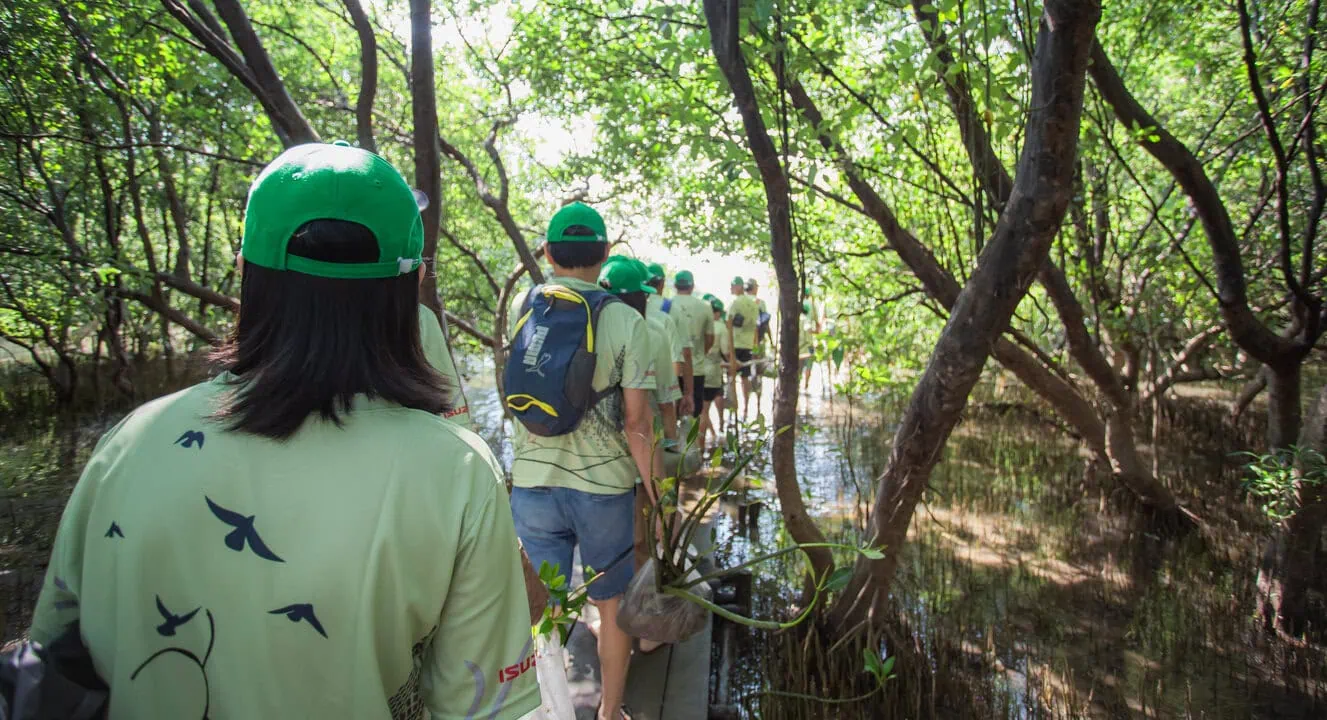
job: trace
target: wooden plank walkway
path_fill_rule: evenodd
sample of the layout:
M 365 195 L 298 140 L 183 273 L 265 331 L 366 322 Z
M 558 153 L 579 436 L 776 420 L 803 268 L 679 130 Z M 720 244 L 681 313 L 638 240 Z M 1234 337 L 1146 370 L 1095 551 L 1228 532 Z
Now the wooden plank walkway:
M 663 647 L 649 655 L 633 654 L 625 692 L 626 704 L 637 720 L 703 720 L 708 714 L 712 618 L 703 630 L 679 645 Z M 570 636 L 568 675 L 578 720 L 593 720 L 600 696 L 599 667 L 594 638 L 581 622 Z M 587 609 L 584 616 L 587 621 L 598 618 L 593 609 Z
M 660 648 L 647 655 L 633 652 L 625 693 L 625 703 L 637 720 L 704 720 L 709 715 L 709 688 L 713 618 L 709 617 L 702 631 L 680 644 Z M 599 615 L 592 605 L 586 604 L 582 618 L 568 640 L 568 677 L 578 720 L 593 720 L 600 698 L 600 673 L 595 639 L 585 624 L 597 620 Z M 708 477 L 692 476 L 683 481 L 680 500 L 684 508 L 691 509 L 708 481 Z M 710 530 L 718 507 L 712 509 L 693 540 L 693 551 L 705 552 L 711 546 Z M 573 564 L 573 587 L 583 582 L 578 549 Z
M 708 617 L 704 629 L 682 643 L 663 647 L 649 654 L 633 653 L 625 693 L 625 702 L 636 720 L 702 720 L 708 716 L 713 617 Z M 600 672 L 595 639 L 585 625 L 598 619 L 597 609 L 587 603 L 582 618 L 568 640 L 568 677 L 578 720 L 593 720 L 600 696 Z M 703 550 L 710 545 L 707 523 L 692 546 Z M 581 568 L 578 556 L 573 567 Z M 573 577 L 573 585 L 582 581 Z

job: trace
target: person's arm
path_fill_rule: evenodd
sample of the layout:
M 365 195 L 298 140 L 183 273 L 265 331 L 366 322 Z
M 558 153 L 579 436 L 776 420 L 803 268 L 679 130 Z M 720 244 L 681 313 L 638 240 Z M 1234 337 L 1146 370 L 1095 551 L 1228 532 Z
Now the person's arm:
M 435 502 L 459 502 L 458 491 L 469 484 L 468 507 L 464 516 L 436 631 L 426 646 L 420 688 L 421 696 L 432 717 L 464 717 L 475 707 L 484 707 L 486 716 L 506 720 L 521 718 L 540 706 L 540 695 L 534 664 L 535 647 L 531 627 L 531 612 L 521 554 L 505 486 L 490 451 L 477 442 L 459 460 L 448 481 L 426 491 L 414 512 L 418 525 L 431 531 L 427 506 Z M 424 559 L 413 551 L 403 559 L 417 561 Z M 439 537 L 446 537 L 446 527 L 436 527 Z
M 729 368 L 731 373 L 736 373 L 737 371 L 735 360 L 735 345 L 733 321 L 732 313 L 726 322 L 728 343 L 726 354 L 729 362 Z
M 684 359 L 679 374 L 682 379 L 682 390 L 683 394 L 681 399 L 682 411 L 687 414 L 691 413 L 693 403 L 692 399 L 694 396 L 694 368 L 692 347 L 684 349 Z
M 651 504 L 657 504 L 659 496 L 657 484 L 657 479 L 663 477 L 663 465 L 661 453 L 655 453 L 653 430 L 653 416 L 649 405 L 648 390 L 632 388 L 624 388 L 623 392 L 625 409 L 625 430 L 631 455 L 642 480 L 642 485 Z
M 629 449 L 648 497 L 652 500 L 657 498 L 655 479 L 662 476 L 662 457 L 655 457 L 653 415 L 649 402 L 649 394 L 656 390 L 656 377 L 651 377 L 649 371 L 652 364 L 650 353 L 651 346 L 646 320 L 628 310 L 617 312 L 618 304 L 607 308 L 614 311 L 614 334 L 621 333 L 617 340 L 621 345 L 623 367 L 622 384 L 624 403 L 624 423 Z M 610 343 L 610 347 L 619 347 Z
M 667 402 L 665 403 L 659 403 L 660 414 L 663 424 L 663 431 L 664 437 L 668 440 L 674 441 L 678 440 L 677 425 L 677 418 L 678 414 L 676 402 Z
M 469 429 L 474 429 L 463 387 L 459 374 L 456 370 L 447 340 L 438 318 L 431 310 L 420 304 L 420 341 L 426 360 L 447 382 L 451 409 L 443 413 L 443 417 Z

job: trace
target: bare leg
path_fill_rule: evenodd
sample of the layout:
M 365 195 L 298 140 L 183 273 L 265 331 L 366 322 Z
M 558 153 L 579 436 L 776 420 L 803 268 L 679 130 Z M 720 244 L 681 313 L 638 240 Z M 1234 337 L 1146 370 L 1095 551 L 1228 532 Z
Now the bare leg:
M 711 430 L 710 409 L 712 402 L 705 400 L 699 420 L 700 427 L 697 433 L 697 440 L 702 466 L 705 462 L 708 436 Z
M 602 685 L 601 703 L 598 720 L 618 720 L 623 699 L 631 651 L 631 638 L 617 626 L 617 618 L 621 596 L 609 600 L 594 601 L 599 611 L 601 622 L 598 635 L 598 654 L 600 662 Z
M 742 395 L 743 393 L 741 419 L 744 423 L 749 416 L 749 408 L 752 389 L 751 384 L 751 379 L 746 376 L 741 376 Z

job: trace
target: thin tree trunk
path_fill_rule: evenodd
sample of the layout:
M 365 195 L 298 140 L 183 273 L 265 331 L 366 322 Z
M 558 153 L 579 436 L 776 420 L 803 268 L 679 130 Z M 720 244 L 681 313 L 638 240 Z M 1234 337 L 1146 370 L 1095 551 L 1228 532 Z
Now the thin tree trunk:
M 1231 406 L 1230 417 L 1232 421 L 1239 419 L 1258 395 L 1266 389 L 1269 381 L 1270 371 L 1266 366 L 1262 366 L 1253 379 L 1250 380 L 1241 388 Z
M 373 131 L 373 109 L 377 88 L 378 66 L 376 37 L 371 23 L 358 0 L 342 0 L 351 17 L 360 41 L 360 56 L 361 68 L 360 91 L 356 101 L 356 127 L 358 144 L 361 148 L 376 153 L 377 149 Z
M 424 260 L 429 265 L 420 289 L 421 301 L 441 317 L 442 306 L 438 294 L 436 276 L 433 272 L 441 217 L 440 168 L 436 98 L 434 86 L 434 62 L 432 47 L 431 0 L 410 0 L 411 46 L 410 88 L 412 99 L 413 123 L 413 142 L 415 165 L 415 186 L 429 198 L 429 206 L 422 211 L 424 230 Z
M 1276 449 L 1288 448 L 1296 443 L 1299 438 L 1301 422 L 1301 366 L 1297 361 L 1280 366 L 1269 366 L 1268 391 L 1268 423 L 1267 438 L 1269 448 Z
M 795 459 L 796 417 L 799 386 L 798 340 L 800 304 L 797 297 L 799 287 L 794 262 L 789 182 L 763 120 L 740 42 L 739 0 L 704 0 L 704 10 L 709 27 L 714 55 L 727 80 L 743 122 L 750 150 L 758 168 L 764 186 L 771 233 L 771 253 L 780 288 L 780 364 L 773 419 L 775 433 L 772 448 L 772 462 L 777 492 L 785 525 L 791 537 L 798 543 L 824 543 L 824 536 L 807 512 L 798 481 Z M 806 552 L 816 579 L 827 578 L 833 567 L 833 558 L 827 548 L 807 548 Z
M 1072 356 L 1111 406 L 1106 412 L 1108 439 L 1105 450 L 1115 478 L 1138 498 L 1162 527 L 1184 531 L 1196 528 L 1196 519 L 1179 505 L 1173 493 L 1150 472 L 1138 456 L 1135 437 L 1132 433 L 1137 411 L 1136 397 L 1105 357 L 1100 346 L 1088 331 L 1082 306 L 1060 267 L 1049 259 L 1040 274 L 1040 280 L 1056 308 L 1064 327 Z M 914 11 L 935 57 L 970 161 L 981 184 L 995 206 L 1001 208 L 1008 202 L 1013 182 L 993 146 L 973 97 L 966 73 L 957 63 L 933 4 L 912 0 Z M 1099 193 L 1094 195 L 1094 211 L 1099 233 L 1104 233 L 1108 216 Z
M 263 92 L 259 98 L 272 114 L 274 123 L 279 123 L 290 144 L 319 142 L 320 138 L 287 91 L 285 86 L 238 0 L 212 0 L 218 13 L 228 29 L 251 75 Z
M 1010 198 L 968 284 L 962 290 L 896 433 L 888 467 L 878 482 L 877 501 L 872 514 L 872 542 L 885 550 L 881 560 L 860 559 L 847 589 L 833 610 L 833 621 L 841 631 L 867 620 L 883 608 L 916 505 L 992 349 L 1042 265 L 1065 214 L 1071 194 L 1088 55 L 1100 8 L 1096 2 L 1050 1 L 1045 5 L 1032 67 L 1032 93 L 1026 139 Z
M 1327 603 L 1322 599 L 1327 583 L 1327 553 L 1323 545 L 1324 527 L 1327 523 L 1327 487 L 1301 482 L 1298 491 L 1299 510 L 1289 520 L 1280 546 L 1282 550 L 1277 569 L 1276 582 L 1279 587 L 1279 616 L 1282 628 L 1292 635 L 1300 635 L 1327 616 Z M 1327 387 L 1324 387 L 1309 410 L 1309 417 L 1298 439 L 1299 448 L 1314 450 L 1321 454 L 1327 451 Z M 1302 465 L 1298 469 L 1299 473 L 1315 470 Z M 1277 383 L 1273 380 L 1273 396 Z M 1324 472 L 1324 468 L 1317 468 L 1316 472 Z

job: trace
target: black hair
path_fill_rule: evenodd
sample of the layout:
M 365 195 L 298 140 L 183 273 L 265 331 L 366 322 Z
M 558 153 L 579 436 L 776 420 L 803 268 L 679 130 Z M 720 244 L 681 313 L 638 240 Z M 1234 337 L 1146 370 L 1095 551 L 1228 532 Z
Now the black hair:
M 660 291 L 662 291 L 664 287 L 664 279 L 660 277 L 650 277 L 646 282 L 646 284 Z
M 564 268 L 571 269 L 591 267 L 603 263 L 607 256 L 608 244 L 597 240 L 588 241 L 563 241 L 546 243 L 546 253 L 557 266 Z
M 629 292 L 616 296 L 643 317 L 646 312 L 648 294 L 640 290 L 639 292 Z
M 234 389 L 212 416 L 232 430 L 282 440 L 291 437 L 313 413 L 338 425 L 358 394 L 437 414 L 450 409 L 450 383 L 429 366 L 420 342 L 418 277 L 414 272 L 383 279 L 335 279 L 243 264 L 240 311 L 236 325 L 226 344 L 213 355 L 222 369 L 236 375 Z M 286 248 L 291 255 L 329 262 L 377 262 L 379 255 L 378 242 L 369 229 L 355 222 L 316 219 L 298 228 Z

